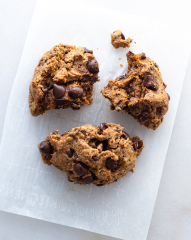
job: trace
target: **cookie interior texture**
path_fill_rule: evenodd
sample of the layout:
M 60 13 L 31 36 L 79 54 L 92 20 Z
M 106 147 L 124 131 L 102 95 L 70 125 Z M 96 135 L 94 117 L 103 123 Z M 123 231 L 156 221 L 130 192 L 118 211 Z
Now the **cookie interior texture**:
M 35 116 L 42 114 L 47 110 L 52 109 L 66 108 L 70 107 L 75 110 L 79 110 L 81 106 L 85 106 L 92 103 L 93 85 L 96 81 L 99 81 L 98 75 L 99 69 L 98 63 L 93 55 L 93 51 L 82 47 L 77 48 L 74 46 L 60 44 L 55 46 L 49 51 L 44 54 L 40 60 L 35 70 L 34 76 L 32 81 L 29 87 L 29 106 L 31 114 Z
M 143 141 L 138 137 L 131 138 L 127 133 L 123 131 L 123 127 L 113 123 L 101 123 L 99 128 L 92 125 L 86 125 L 74 128 L 70 132 L 66 132 L 62 135 L 58 134 L 58 130 L 48 135 L 43 142 L 38 145 L 44 163 L 50 165 L 52 164 L 59 169 L 67 173 L 69 181 L 78 184 L 84 184 L 84 185 L 92 183 L 98 186 L 101 186 L 115 182 L 118 179 L 126 175 L 129 171 L 133 171 L 137 157 L 139 156 L 144 146 Z
M 132 43 L 132 39 L 130 37 L 126 39 L 125 38 L 124 34 L 120 31 L 122 30 L 118 30 L 114 31 L 111 35 L 111 44 L 112 44 L 115 49 L 116 47 L 116 49 L 120 47 L 124 48 L 128 47 L 129 49 L 130 45 L 131 41 Z
M 145 53 L 137 55 L 130 51 L 127 53 L 128 63 L 128 70 L 126 74 L 117 78 L 116 80 L 110 80 L 105 88 L 101 91 L 104 97 L 105 97 L 111 101 L 111 111 L 119 111 L 124 110 L 136 119 L 140 124 L 145 126 L 154 130 L 163 122 L 164 116 L 168 110 L 168 101 L 170 100 L 170 96 L 166 93 L 165 89 L 167 86 L 163 81 L 158 65 L 152 60 L 150 58 L 146 57 Z

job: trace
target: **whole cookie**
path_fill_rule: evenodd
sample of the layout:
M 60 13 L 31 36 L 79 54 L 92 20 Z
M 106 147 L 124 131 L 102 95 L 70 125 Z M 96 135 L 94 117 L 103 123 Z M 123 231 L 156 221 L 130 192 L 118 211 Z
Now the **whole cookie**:
M 112 44 L 115 49 L 116 47 L 116 49 L 120 47 L 124 48 L 128 47 L 129 49 L 130 45 L 131 41 L 132 43 L 132 39 L 130 37 L 126 39 L 125 38 L 124 34 L 120 31 L 122 30 L 118 30 L 114 31 L 111 35 L 111 44 Z
M 101 91 L 104 97 L 108 98 L 112 102 L 111 110 L 115 111 L 119 111 L 124 110 L 136 119 L 140 124 L 145 126 L 154 130 L 162 123 L 164 116 L 168 110 L 168 101 L 170 98 L 165 89 L 167 85 L 164 83 L 158 65 L 152 60 L 147 57 L 144 53 L 136 55 L 131 51 L 127 53 L 128 63 L 128 70 L 126 74 L 117 78 L 116 80 L 110 80 L 107 86 Z
M 53 164 L 54 166 L 68 174 L 68 181 L 84 185 L 92 183 L 98 186 L 101 186 L 112 183 L 118 179 L 126 175 L 129 171 L 133 171 L 137 157 L 139 156 L 144 146 L 143 141 L 136 137 L 131 138 L 127 133 L 123 131 L 123 127 L 113 123 L 108 124 L 106 123 L 101 123 L 99 128 L 92 125 L 86 125 L 74 128 L 70 132 L 66 132 L 61 135 L 58 134 L 58 130 L 48 135 L 45 140 L 38 145 L 43 160 L 47 165 Z
M 98 63 L 93 55 L 93 51 L 82 47 L 77 48 L 74 46 L 60 44 L 53 47 L 50 51 L 46 52 L 40 60 L 35 70 L 34 76 L 32 81 L 29 87 L 29 106 L 31 114 L 35 116 L 42 114 L 47 110 L 52 109 L 66 108 L 70 107 L 75 110 L 79 110 L 83 106 L 90 104 L 92 104 L 93 84 L 97 81 L 99 81 L 98 76 L 99 68 Z

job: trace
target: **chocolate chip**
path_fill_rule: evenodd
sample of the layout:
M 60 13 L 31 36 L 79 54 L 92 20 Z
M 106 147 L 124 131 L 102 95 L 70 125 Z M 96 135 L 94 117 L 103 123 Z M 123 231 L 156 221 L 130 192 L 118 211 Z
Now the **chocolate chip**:
M 117 161 L 110 158 L 109 157 L 106 161 L 105 165 L 107 169 L 114 169 L 118 167 L 118 162 Z
M 93 175 L 83 178 L 82 177 L 79 181 L 86 184 L 90 184 L 90 183 L 94 182 L 95 179 L 94 179 Z
M 141 55 L 141 60 L 147 59 L 146 58 L 146 56 L 145 55 Z
M 55 102 L 57 106 L 60 105 L 66 105 L 69 101 L 66 99 L 56 99 Z
M 66 152 L 66 153 L 70 159 L 73 155 L 73 151 L 71 150 L 67 151 Z
M 127 106 L 126 103 L 125 105 L 124 103 L 121 107 L 122 111 L 123 110 L 128 107 Z
M 75 180 L 80 181 L 81 179 L 81 177 L 74 177 Z
M 123 33 L 121 33 L 121 37 L 124 41 L 125 39 L 125 37 Z
M 140 149 L 143 144 L 143 142 L 142 141 L 138 141 L 138 149 Z
M 126 140 L 131 138 L 130 137 L 125 131 L 122 131 L 122 137 L 126 139 Z
M 100 130 L 102 130 L 102 131 L 108 128 L 108 124 L 106 123 L 101 123 L 100 126 Z
M 52 154 L 52 148 L 51 144 L 47 141 L 42 141 L 40 144 L 40 153 L 41 151 L 44 155 L 48 156 Z
M 65 54 L 69 53 L 70 51 L 71 50 L 66 50 Z
M 90 50 L 86 48 L 84 48 L 84 53 L 89 53 L 93 54 L 93 50 Z
M 153 90 L 157 90 L 158 88 L 158 83 L 156 79 L 155 80 L 154 76 L 150 75 L 146 75 L 148 76 L 145 76 L 144 81 L 143 83 L 146 88 Z
M 127 90 L 128 95 L 129 94 L 133 92 L 134 92 L 135 89 L 133 87 L 129 87 Z
M 154 66 L 158 68 L 159 68 L 157 64 L 155 62 Z
M 168 101 L 170 101 L 170 96 L 167 92 L 168 97 Z
M 103 186 L 105 184 L 97 184 L 97 186 Z
M 55 131 L 51 134 L 57 135 L 58 134 L 57 131 Z
M 75 87 L 69 90 L 69 96 L 74 99 L 77 98 L 81 98 L 83 95 L 83 89 L 80 87 Z
M 45 93 L 47 93 L 48 92 L 48 88 L 45 84 L 41 90 Z
M 94 156 L 91 158 L 95 161 L 99 160 L 100 157 Z
M 149 117 L 150 115 L 151 114 L 147 111 L 144 111 L 141 113 L 141 117 L 145 119 Z
M 108 148 L 108 142 L 109 141 L 105 140 L 102 142 L 103 146 L 103 151 L 106 151 Z
M 138 149 L 140 149 L 143 144 L 143 142 L 141 141 L 136 141 L 133 143 L 133 147 L 135 151 Z
M 81 162 L 79 162 L 75 164 L 74 167 L 74 172 L 79 176 L 80 176 L 84 175 L 88 173 L 88 166 Z
M 117 78 L 120 80 L 121 80 L 125 78 L 126 76 L 127 75 L 123 75 Z
M 71 180 L 68 179 L 69 182 L 73 182 L 75 181 Z
M 86 131 L 85 130 L 81 130 L 81 133 L 86 136 Z
M 64 86 L 56 85 L 58 84 L 53 84 L 53 93 L 56 99 L 58 99 L 62 98 L 65 94 L 66 91 Z
M 99 71 L 98 62 L 94 59 L 90 61 L 88 61 L 87 66 L 87 67 L 89 71 L 89 72 L 94 73 L 98 73 Z

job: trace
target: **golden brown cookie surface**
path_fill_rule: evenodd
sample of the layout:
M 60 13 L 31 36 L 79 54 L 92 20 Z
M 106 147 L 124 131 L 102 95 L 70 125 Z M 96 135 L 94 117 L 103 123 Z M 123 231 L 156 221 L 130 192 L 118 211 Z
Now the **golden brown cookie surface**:
M 93 51 L 82 47 L 77 48 L 74 46 L 60 44 L 53 47 L 50 51 L 46 52 L 40 60 L 35 70 L 34 76 L 32 81 L 29 87 L 29 106 L 31 114 L 35 116 L 42 114 L 47 110 L 51 109 L 66 108 L 70 107 L 75 110 L 79 110 L 81 106 L 85 106 L 92 103 L 93 85 L 96 81 L 99 81 L 98 77 L 99 67 L 97 62 L 93 54 Z
M 126 175 L 129 171 L 133 171 L 137 157 L 139 156 L 144 146 L 143 141 L 136 137 L 130 138 L 128 134 L 124 132 L 122 126 L 112 123 L 109 124 L 105 123 L 101 123 L 99 128 L 92 125 L 86 125 L 74 128 L 70 132 L 66 132 L 62 135 L 59 135 L 57 131 L 48 135 L 45 140 L 38 145 L 44 163 L 53 165 L 68 174 L 68 180 L 75 183 L 82 184 L 88 184 L 92 183 L 98 186 L 109 184 Z

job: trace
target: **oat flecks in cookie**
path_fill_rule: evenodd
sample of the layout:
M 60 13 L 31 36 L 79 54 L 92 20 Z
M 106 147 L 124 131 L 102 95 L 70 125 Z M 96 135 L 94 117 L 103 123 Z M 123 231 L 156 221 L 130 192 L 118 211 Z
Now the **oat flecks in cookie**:
M 111 35 L 111 44 L 112 44 L 115 49 L 116 47 L 116 49 L 120 47 L 124 48 L 128 47 L 129 49 L 130 45 L 131 41 L 132 43 L 132 39 L 130 37 L 126 39 L 125 38 L 124 34 L 120 31 L 122 30 L 118 30 L 114 31 Z
M 116 80 L 110 80 L 107 86 L 102 91 L 103 96 L 107 98 L 111 101 L 111 110 L 116 111 L 124 110 L 136 119 L 140 124 L 145 126 L 154 130 L 162 123 L 164 116 L 168 110 L 168 103 L 169 99 L 168 95 L 165 90 L 166 85 L 163 81 L 158 65 L 152 60 L 147 57 L 144 53 L 136 55 L 131 51 L 127 53 L 128 63 L 128 70 L 126 74 L 117 78 Z
M 113 123 L 101 123 L 99 127 L 95 127 L 92 125 L 86 125 L 74 128 L 70 132 L 66 132 L 62 135 L 58 135 L 58 131 L 49 134 L 43 142 L 38 145 L 44 163 L 50 165 L 52 164 L 59 169 L 67 173 L 69 181 L 78 184 L 88 184 L 92 183 L 98 186 L 101 186 L 115 182 L 118 179 L 124 176 L 135 167 L 136 160 L 140 154 L 144 147 L 143 141 L 138 137 L 131 138 L 127 133 L 123 131 L 123 127 Z
M 60 44 L 53 47 L 50 51 L 46 52 L 40 60 L 35 70 L 34 76 L 32 81 L 29 87 L 29 106 L 31 114 L 35 116 L 42 114 L 47 110 L 52 109 L 66 108 L 70 107 L 75 110 L 81 109 L 81 106 L 85 106 L 92 103 L 93 85 L 96 81 L 99 81 L 98 74 L 99 70 L 99 66 L 93 54 L 93 51 L 82 47 L 77 48 L 74 46 Z

